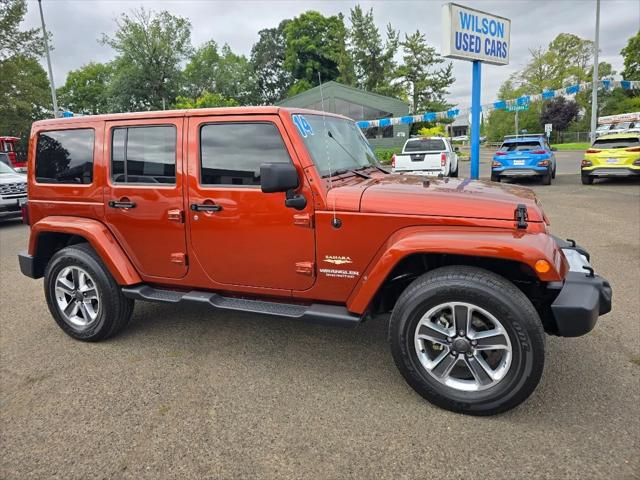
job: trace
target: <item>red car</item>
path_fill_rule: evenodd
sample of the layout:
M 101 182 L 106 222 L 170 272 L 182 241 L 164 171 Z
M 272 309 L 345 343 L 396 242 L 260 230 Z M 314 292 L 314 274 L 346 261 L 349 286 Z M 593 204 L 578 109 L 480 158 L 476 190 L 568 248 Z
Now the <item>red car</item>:
M 356 123 L 344 117 L 315 111 L 268 107 L 247 107 L 137 113 L 48 120 L 34 123 L 29 146 L 28 193 L 31 232 L 28 251 L 19 256 L 22 273 L 33 278 L 44 277 L 45 295 L 54 320 L 69 336 L 83 341 L 99 341 L 121 332 L 131 317 L 135 300 L 175 303 L 195 302 L 222 311 L 232 310 L 282 316 L 326 325 L 355 326 L 364 321 L 387 321 L 394 360 L 408 383 L 429 401 L 448 409 L 482 416 L 511 409 L 530 396 L 542 374 L 545 357 L 545 335 L 580 336 L 592 330 L 599 316 L 611 310 L 611 287 L 591 267 L 588 253 L 573 242 L 550 236 L 547 217 L 531 189 L 451 178 L 438 179 L 392 174 L 380 165 Z
M 20 140 L 18 137 L 6 136 L 0 136 L 0 152 L 6 153 L 11 163 L 10 166 L 15 170 L 19 172 L 26 172 L 27 162 L 18 162 L 17 157 L 15 143 Z

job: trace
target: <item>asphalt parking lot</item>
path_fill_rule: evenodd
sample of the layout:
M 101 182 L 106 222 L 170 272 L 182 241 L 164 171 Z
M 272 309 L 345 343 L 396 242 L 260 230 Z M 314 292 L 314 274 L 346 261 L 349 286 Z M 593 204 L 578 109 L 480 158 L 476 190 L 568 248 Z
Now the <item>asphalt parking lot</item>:
M 137 303 L 131 325 L 122 335 L 104 343 L 88 344 L 71 340 L 55 325 L 46 307 L 41 283 L 20 275 L 16 256 L 26 245 L 29 230 L 19 223 L 0 225 L 0 479 L 172 478 L 359 478 L 519 479 L 524 478 L 626 479 L 640 476 L 640 183 L 629 181 L 604 181 L 592 186 L 581 186 L 576 167 L 579 156 L 560 152 L 558 178 L 550 187 L 528 182 L 539 194 L 556 235 L 576 239 L 591 252 L 595 270 L 610 280 L 614 290 L 613 312 L 602 318 L 592 333 L 577 339 L 548 338 L 548 355 L 543 379 L 534 395 L 517 409 L 496 417 L 474 418 L 443 411 L 426 402 L 407 386 L 394 366 L 387 344 L 385 322 L 370 322 L 354 330 L 332 329 L 247 314 L 219 313 L 197 306 L 182 307 Z M 485 158 L 482 175 L 489 174 Z

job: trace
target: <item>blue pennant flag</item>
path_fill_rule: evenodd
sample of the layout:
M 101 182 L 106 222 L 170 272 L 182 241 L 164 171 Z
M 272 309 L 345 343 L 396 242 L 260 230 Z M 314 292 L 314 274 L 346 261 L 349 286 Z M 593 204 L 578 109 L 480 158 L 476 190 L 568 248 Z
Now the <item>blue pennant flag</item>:
M 542 98 L 545 99 L 550 99 L 555 97 L 555 91 L 553 90 L 547 90 L 542 93 Z
M 624 89 L 631 89 L 631 81 L 622 80 L 620 83 L 621 87 Z
M 446 112 L 448 118 L 454 118 L 459 115 L 459 110 L 457 109 L 451 109 Z
M 400 118 L 400 123 L 405 124 L 409 124 L 413 123 L 413 116 L 404 116 Z
M 602 82 L 603 88 L 608 90 L 611 86 L 612 82 L 610 79 L 603 79 Z
M 357 124 L 359 128 L 368 128 L 370 126 L 370 122 L 368 121 L 358 121 Z
M 436 113 L 434 112 L 428 112 L 423 115 L 423 120 L 426 121 L 435 121 L 436 119 Z
M 578 84 L 567 87 L 565 90 L 567 94 L 573 94 L 578 93 L 580 89 L 580 85 Z
M 380 119 L 379 122 L 379 126 L 381 127 L 386 126 L 390 126 L 391 124 L 391 119 L 387 118 L 383 119 Z

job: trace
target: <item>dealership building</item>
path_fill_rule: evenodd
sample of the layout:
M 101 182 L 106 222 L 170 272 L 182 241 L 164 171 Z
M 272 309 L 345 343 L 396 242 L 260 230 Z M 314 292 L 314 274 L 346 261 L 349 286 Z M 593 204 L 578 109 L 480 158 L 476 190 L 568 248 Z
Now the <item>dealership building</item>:
M 289 98 L 282 100 L 278 105 L 288 107 L 305 108 L 322 111 L 324 97 L 324 111 L 335 113 L 351 118 L 356 121 L 404 116 L 409 114 L 409 105 L 398 99 L 369 92 L 332 81 L 322 84 L 322 93 L 320 87 L 316 87 Z M 390 148 L 401 147 L 409 136 L 410 125 L 401 124 L 382 127 L 374 127 L 366 128 L 363 132 L 373 147 Z

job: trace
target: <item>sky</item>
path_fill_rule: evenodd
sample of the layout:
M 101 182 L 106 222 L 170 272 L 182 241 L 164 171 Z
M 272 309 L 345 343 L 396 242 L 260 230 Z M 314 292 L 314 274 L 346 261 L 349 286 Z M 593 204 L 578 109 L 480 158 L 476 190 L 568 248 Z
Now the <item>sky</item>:
M 167 10 L 188 19 L 192 26 L 192 42 L 195 47 L 213 38 L 220 46 L 227 42 L 234 52 L 249 56 L 252 45 L 257 41 L 259 30 L 277 26 L 282 19 L 294 17 L 307 10 L 316 10 L 325 15 L 333 15 L 341 12 L 348 18 L 349 10 L 359 3 L 365 9 L 373 8 L 375 22 L 383 33 L 388 22 L 401 33 L 401 37 L 418 29 L 425 34 L 427 41 L 439 51 L 441 40 L 441 0 L 384 0 L 359 2 L 336 0 L 163 0 L 150 1 L 130 0 L 42 0 L 47 28 L 53 37 L 52 62 L 56 87 L 64 84 L 67 73 L 91 61 L 105 62 L 115 57 L 111 48 L 98 42 L 103 34 L 112 35 L 116 29 L 115 19 L 122 13 L 141 6 L 151 10 Z M 482 82 L 482 104 L 494 101 L 502 81 L 526 65 L 530 57 L 528 50 L 547 46 L 559 33 L 572 33 L 586 39 L 595 39 L 595 0 L 501 0 L 457 0 L 461 4 L 511 19 L 511 41 L 510 64 L 505 66 L 483 65 Z M 623 69 L 620 51 L 626 44 L 628 39 L 640 30 L 640 0 L 602 0 L 600 26 L 600 61 L 610 62 L 618 73 Z M 452 59 L 454 67 L 455 82 L 450 89 L 449 101 L 461 107 L 470 106 L 471 62 Z M 28 12 L 21 28 L 40 27 L 40 20 L 36 0 L 28 0 Z

